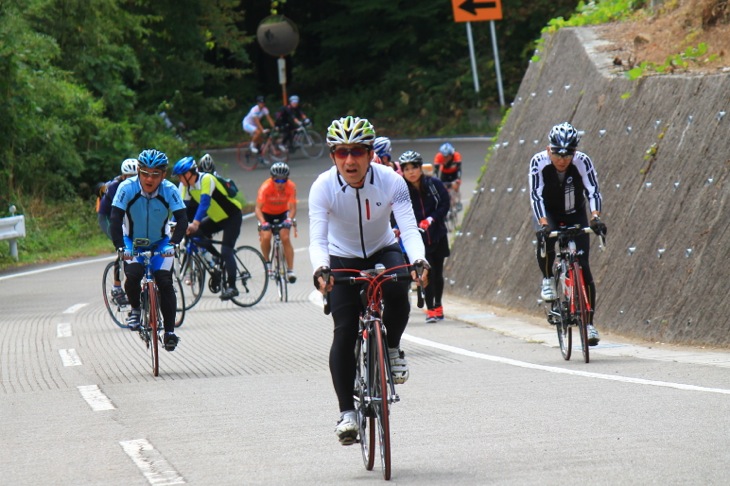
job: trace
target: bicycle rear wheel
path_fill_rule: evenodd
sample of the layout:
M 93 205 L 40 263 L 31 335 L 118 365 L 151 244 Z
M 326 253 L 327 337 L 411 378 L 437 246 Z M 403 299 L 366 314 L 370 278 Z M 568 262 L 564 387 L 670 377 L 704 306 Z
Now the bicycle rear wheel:
M 368 352 L 367 339 L 359 338 L 356 345 L 355 355 L 357 360 L 356 371 L 356 385 L 354 393 L 354 401 L 358 416 L 359 438 L 364 466 L 368 470 L 372 470 L 374 465 L 376 436 L 375 438 L 375 418 L 370 405 L 370 395 L 368 376 Z
M 288 300 L 288 282 L 286 272 L 286 263 L 280 241 L 275 242 L 274 251 L 275 256 L 274 260 L 275 270 L 275 276 L 277 285 L 277 289 L 280 301 L 287 302 Z
M 269 143 L 265 144 L 265 148 L 262 153 L 264 159 L 268 164 L 272 164 L 278 162 L 287 162 L 289 157 L 289 153 L 287 148 L 281 143 L 280 138 L 275 141 L 273 140 Z
M 247 246 L 241 246 L 235 249 L 235 255 L 237 268 L 236 275 L 236 285 L 239 291 L 239 295 L 233 298 L 232 302 L 242 307 L 249 307 L 254 305 L 260 301 L 267 290 L 268 282 L 268 276 L 263 255 L 253 247 Z
M 130 309 L 125 293 L 122 301 L 120 296 L 115 299 L 112 295 L 112 291 L 114 287 L 115 273 L 114 269 L 116 261 L 112 261 L 106 267 L 103 273 L 102 288 L 104 303 L 114 323 L 121 328 L 127 328 L 126 321 L 126 317 Z M 121 262 L 119 262 L 119 275 L 121 283 L 121 288 L 124 289 L 124 281 L 125 277 Z
M 590 357 L 587 329 L 588 317 L 587 303 L 585 299 L 586 295 L 585 288 L 581 268 L 578 262 L 574 262 L 572 268 L 574 289 L 573 296 L 575 300 L 576 314 L 576 319 L 580 334 L 583 355 L 585 363 L 589 363 Z
M 159 374 L 159 361 L 158 312 L 157 292 L 154 282 L 148 282 L 145 295 L 142 300 L 143 304 L 143 320 L 142 325 L 144 329 L 148 334 L 147 345 L 150 352 L 152 371 L 153 376 L 157 377 Z
M 194 255 L 184 253 L 179 268 L 179 272 L 182 283 L 182 291 L 185 301 L 185 310 L 189 310 L 197 304 L 202 296 L 205 284 L 205 277 L 206 273 L 202 264 Z
M 251 171 L 255 169 L 259 162 L 259 156 L 251 153 L 250 148 L 250 142 L 246 141 L 247 142 L 242 142 L 237 145 L 236 149 L 238 165 L 244 170 Z
M 301 137 L 299 141 L 300 145 L 299 146 L 306 157 L 313 159 L 321 157 L 324 151 L 324 144 L 323 137 L 317 132 L 307 130 L 306 132 L 302 132 Z
M 176 296 L 176 310 L 174 327 L 179 327 L 183 324 L 186 312 L 186 303 L 183 284 L 182 280 L 173 266 L 172 272 L 173 280 L 173 286 Z
M 373 398 L 373 406 L 376 418 L 377 430 L 379 441 L 381 461 L 381 465 L 384 479 L 389 481 L 391 474 L 391 455 L 389 413 L 389 404 L 388 397 L 389 391 L 387 373 L 387 366 L 385 360 L 390 358 L 386 356 L 387 348 L 384 342 L 380 321 L 375 321 L 373 327 L 375 331 L 374 342 L 374 358 L 372 365 L 372 383 L 371 394 Z

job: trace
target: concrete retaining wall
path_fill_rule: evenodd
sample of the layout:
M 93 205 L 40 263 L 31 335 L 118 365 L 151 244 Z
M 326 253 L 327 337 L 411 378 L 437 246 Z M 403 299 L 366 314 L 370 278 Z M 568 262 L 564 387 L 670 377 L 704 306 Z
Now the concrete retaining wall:
M 596 325 L 601 330 L 663 342 L 730 346 L 730 213 L 728 206 L 728 171 L 730 167 L 730 74 L 696 76 L 684 75 L 649 76 L 632 82 L 612 69 L 612 56 L 591 28 L 569 28 L 546 39 L 541 61 L 531 63 L 505 124 L 498 137 L 462 227 L 446 269 L 448 292 L 477 301 L 543 316 L 543 309 L 538 303 L 541 276 L 535 260 L 528 186 L 528 165 L 533 154 L 545 148 L 550 126 L 568 120 L 584 133 L 579 149 L 589 154 L 596 165 L 604 201 L 603 219 L 608 227 L 608 246 L 602 253 L 593 237 L 591 264 L 597 287 Z

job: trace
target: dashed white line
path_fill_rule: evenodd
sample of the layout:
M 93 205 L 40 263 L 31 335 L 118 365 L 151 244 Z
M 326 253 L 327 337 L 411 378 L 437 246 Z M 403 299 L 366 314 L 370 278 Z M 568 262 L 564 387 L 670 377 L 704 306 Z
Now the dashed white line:
M 72 314 L 76 312 L 80 309 L 88 305 L 88 303 L 80 303 L 72 306 L 63 311 L 63 314 Z
M 89 404 L 93 411 L 111 410 L 116 408 L 111 401 L 100 389 L 97 385 L 76 386 L 83 399 Z
M 72 366 L 78 366 L 83 364 L 75 349 L 71 348 L 72 349 L 59 349 L 59 353 L 62 360 L 63 365 L 67 367 Z
M 539 370 L 554 373 L 563 374 L 621 382 L 663 387 L 689 391 L 695 391 L 730 395 L 730 389 L 713 388 L 669 382 L 658 381 L 617 375 L 612 375 L 540 365 L 507 358 L 489 355 L 468 350 L 420 338 L 406 334 L 403 334 L 402 338 L 411 342 L 460 355 L 499 363 L 523 368 Z
M 70 323 L 58 323 L 57 326 L 57 336 L 58 338 L 62 338 L 71 337 L 72 335 L 72 328 Z
M 137 440 L 121 441 L 120 444 L 126 453 L 135 463 L 147 479 L 151 485 L 165 485 L 186 484 L 185 480 L 162 456 L 152 445 L 147 439 L 138 439 Z

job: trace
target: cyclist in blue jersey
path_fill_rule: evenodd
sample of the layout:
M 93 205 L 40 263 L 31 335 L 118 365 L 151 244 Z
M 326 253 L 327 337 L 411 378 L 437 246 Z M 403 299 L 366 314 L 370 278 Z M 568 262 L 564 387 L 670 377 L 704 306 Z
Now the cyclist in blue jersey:
M 556 238 L 548 238 L 549 233 L 561 224 L 570 226 L 578 224 L 582 227 L 589 225 L 596 234 L 606 234 L 606 226 L 599 218 L 602 208 L 602 199 L 599 189 L 597 175 L 590 157 L 577 149 L 580 138 L 576 129 L 567 122 L 553 126 L 548 135 L 549 143 L 547 149 L 535 154 L 530 161 L 529 175 L 534 223 L 538 242 L 536 249 L 537 261 L 543 277 L 540 297 L 545 301 L 552 301 L 557 299 L 552 267 L 556 257 L 555 248 Z M 582 267 L 591 309 L 595 310 L 596 290 L 589 264 L 590 240 L 588 234 L 583 234 L 575 239 L 579 260 Z M 594 312 L 590 312 L 588 326 L 588 344 L 593 347 L 599 343 L 600 337 L 593 324 Z M 591 215 L 590 224 L 586 213 L 587 204 Z M 543 243 L 547 247 L 546 255 L 542 256 Z
M 174 351 L 180 339 L 174 333 L 175 314 L 177 305 L 171 270 L 176 247 L 182 240 L 188 225 L 185 205 L 176 186 L 165 178 L 169 158 L 164 153 L 154 149 L 141 151 L 138 158 L 138 175 L 121 183 L 112 204 L 112 211 L 110 220 L 111 236 L 115 246 L 123 255 L 125 262 L 125 288 L 131 308 L 127 321 L 130 330 L 139 330 L 141 317 L 141 281 L 145 272 L 142 257 L 133 258 L 134 241 L 147 240 L 147 245 L 137 246 L 137 250 L 150 250 L 163 253 L 150 259 L 160 296 L 160 307 L 164 322 L 165 333 L 163 343 L 167 351 Z M 168 222 L 173 215 L 177 223 L 174 232 L 170 237 Z

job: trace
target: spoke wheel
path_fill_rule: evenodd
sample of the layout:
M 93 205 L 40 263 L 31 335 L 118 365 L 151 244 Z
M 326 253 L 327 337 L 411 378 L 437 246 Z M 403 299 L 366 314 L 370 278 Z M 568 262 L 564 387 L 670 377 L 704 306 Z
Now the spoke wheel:
M 267 142 L 267 147 L 263 154 L 264 159 L 270 164 L 278 162 L 287 162 L 289 158 L 289 154 L 288 149 L 281 144 L 280 138 L 276 138 L 278 139 Z
M 202 296 L 205 284 L 205 277 L 206 273 L 200 261 L 191 254 L 184 253 L 181 258 L 181 262 L 178 270 L 180 277 L 182 292 L 184 299 L 184 309 L 189 310 L 197 304 Z
M 324 151 L 324 143 L 323 138 L 319 133 L 309 130 L 301 133 L 301 137 L 299 140 L 299 146 L 306 157 L 313 159 L 321 157 Z
M 242 246 L 235 249 L 235 256 L 237 268 L 235 284 L 240 294 L 233 298 L 232 302 L 242 307 L 249 307 L 254 305 L 260 301 L 266 292 L 268 284 L 268 275 L 266 269 L 265 260 L 259 251 L 252 247 L 248 246 Z
M 579 265 L 576 261 L 573 265 L 572 271 L 573 275 L 574 289 L 573 293 L 574 295 L 576 311 L 576 319 L 580 334 L 583 355 L 585 363 L 589 363 L 590 359 L 590 355 L 587 330 L 588 316 L 587 307 L 585 299 L 585 289 L 581 270 Z
M 367 345 L 363 346 L 363 340 L 358 340 L 356 352 L 357 359 L 356 378 L 356 387 L 354 396 L 354 400 L 358 415 L 359 437 L 364 465 L 367 470 L 372 470 L 374 466 L 376 437 L 375 439 L 375 418 L 371 411 L 370 403 L 370 392 L 366 378 L 368 372 L 367 367 Z
M 238 165 L 244 170 L 251 171 L 255 169 L 259 162 L 259 158 L 257 154 L 252 154 L 250 150 L 250 142 L 246 141 L 247 142 L 242 142 L 237 145 L 236 149 Z
M 562 356 L 566 360 L 570 360 L 572 349 L 572 333 L 570 325 L 568 323 L 566 314 L 563 309 L 561 313 L 561 318 L 560 322 L 556 324 L 558 339 Z M 556 306 L 563 307 L 559 300 Z
M 153 282 L 147 283 L 147 305 L 143 313 L 144 318 L 146 322 L 143 322 L 144 327 L 149 333 L 149 338 L 148 345 L 150 352 L 152 371 L 154 377 L 159 376 L 159 354 L 158 317 L 159 313 L 156 288 Z
M 179 327 L 183 324 L 186 312 L 186 303 L 183 283 L 177 271 L 173 267 L 172 271 L 173 281 L 173 286 L 176 297 L 176 309 L 174 327 Z
M 281 302 L 288 302 L 288 281 L 286 271 L 286 263 L 281 244 L 278 240 L 275 244 L 275 274 L 279 299 Z
M 390 436 L 388 390 L 388 381 L 386 377 L 387 366 L 385 362 L 386 356 L 385 346 L 380 322 L 375 322 L 374 328 L 375 332 L 375 348 L 374 352 L 375 362 L 373 368 L 373 377 L 372 390 L 373 403 L 376 417 L 377 431 L 379 441 L 382 471 L 385 480 L 389 480 L 391 475 L 391 459 Z
M 115 260 L 107 265 L 103 273 L 102 288 L 104 303 L 114 323 L 121 328 L 127 328 L 126 322 L 126 318 L 130 308 L 128 303 L 121 305 L 116 302 L 112 296 L 112 289 L 114 288 Z M 124 289 L 124 281 L 125 277 L 122 262 L 120 262 L 119 275 L 121 282 L 121 288 Z

